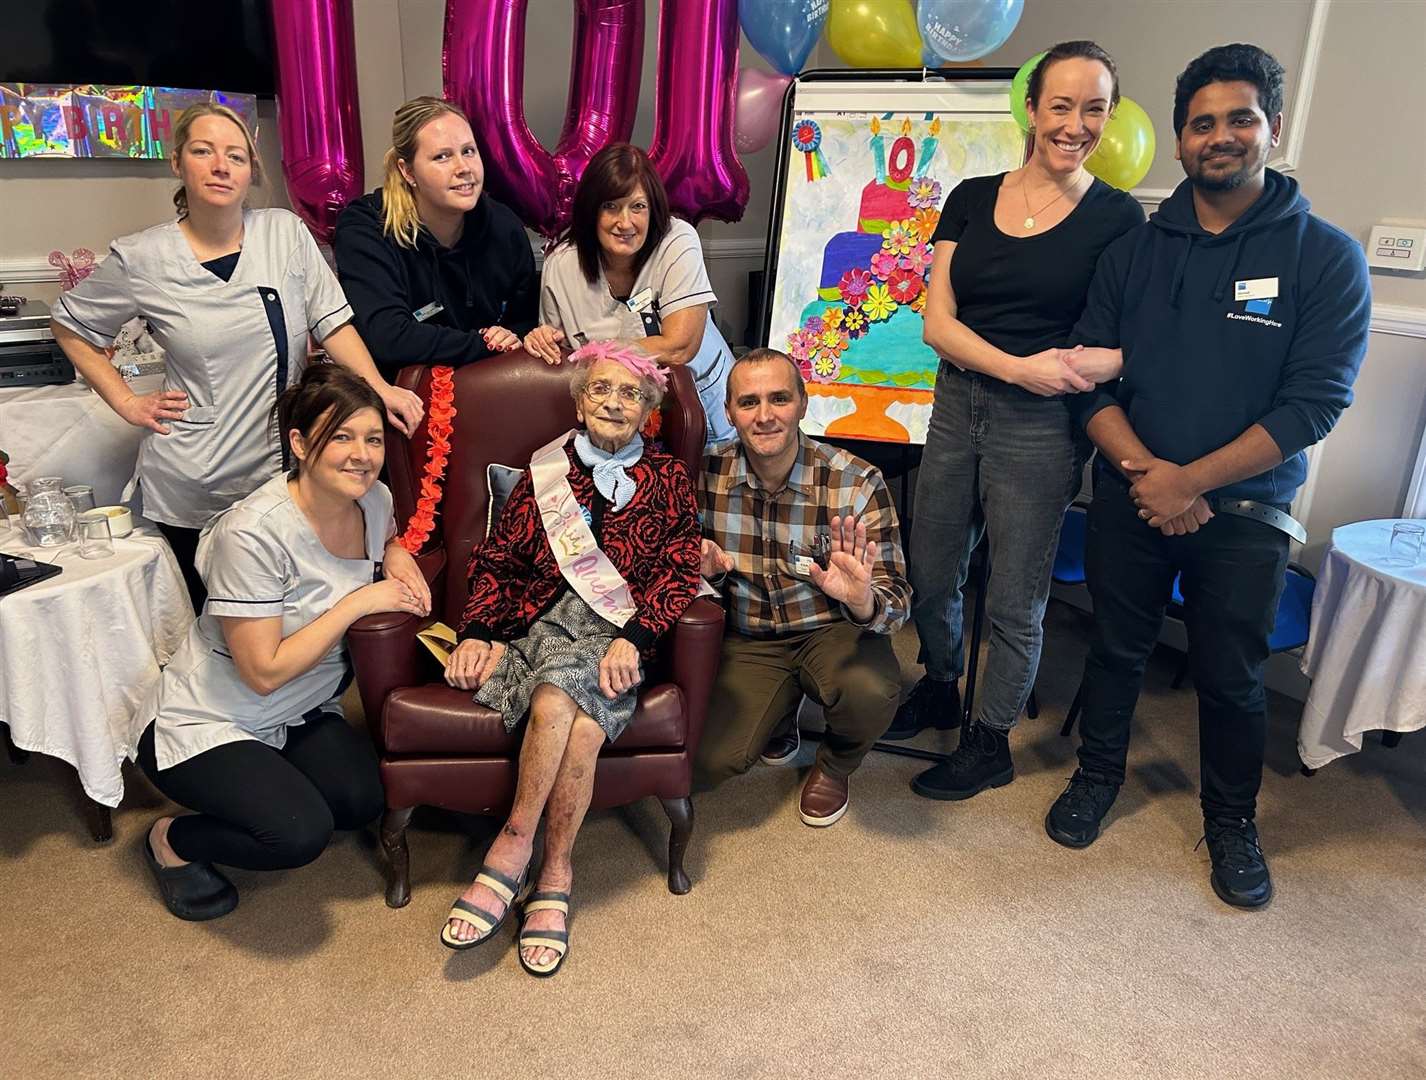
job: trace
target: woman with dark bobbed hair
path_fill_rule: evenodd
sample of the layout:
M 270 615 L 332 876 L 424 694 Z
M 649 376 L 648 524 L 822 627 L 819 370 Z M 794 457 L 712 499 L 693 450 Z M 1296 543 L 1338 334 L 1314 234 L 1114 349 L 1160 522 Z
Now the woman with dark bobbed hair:
M 526 350 L 556 365 L 567 351 L 597 340 L 618 339 L 636 341 L 640 349 L 664 365 L 688 365 L 705 412 L 709 444 L 732 437 L 733 431 L 724 410 L 725 385 L 733 355 L 710 315 L 716 299 L 707 275 L 698 234 L 690 223 L 671 216 L 665 188 L 644 151 L 629 143 L 607 145 L 590 160 L 576 190 L 569 229 L 545 261 L 541 280 L 540 324 L 523 339 Z

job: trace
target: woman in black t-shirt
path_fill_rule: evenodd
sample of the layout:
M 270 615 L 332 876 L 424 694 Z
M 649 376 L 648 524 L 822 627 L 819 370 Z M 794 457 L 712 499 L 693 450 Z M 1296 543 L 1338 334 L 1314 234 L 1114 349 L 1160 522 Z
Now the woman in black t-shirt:
M 888 737 L 906 739 L 927 726 L 951 728 L 961 721 L 957 681 L 963 669 L 961 590 L 972 550 L 988 530 L 992 563 L 985 604 L 992 628 L 977 717 L 964 728 L 957 751 L 912 782 L 919 795 L 961 800 L 1014 779 L 1007 737 L 1027 700 L 1038 664 L 1050 573 L 1064 510 L 1078 486 L 1080 460 L 1064 397 L 1119 375 L 1118 351 L 1064 349 L 1082 310 L 1097 259 L 1109 242 L 1143 222 L 1144 214 L 1134 199 L 1091 176 L 1084 168 L 1119 97 L 1114 61 L 1098 46 L 1081 40 L 1053 47 L 1031 76 L 1027 98 L 1033 144 L 1028 163 L 1011 173 L 963 180 L 948 196 L 937 230 L 925 312 L 925 340 L 941 356 L 931 422 L 919 477 L 909 566 L 925 676 L 899 711 Z

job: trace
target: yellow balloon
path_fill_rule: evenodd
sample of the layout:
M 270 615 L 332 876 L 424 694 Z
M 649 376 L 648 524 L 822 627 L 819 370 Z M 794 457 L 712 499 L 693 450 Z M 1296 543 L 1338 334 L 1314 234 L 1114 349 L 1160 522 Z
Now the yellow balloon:
M 1152 122 L 1143 108 L 1125 96 L 1120 101 L 1113 115 L 1105 124 L 1099 145 L 1085 163 L 1089 172 L 1112 186 L 1127 191 L 1138 185 L 1148 173 L 1154 157 L 1155 140 Z
M 919 68 L 922 64 L 922 46 L 912 0 L 832 0 L 824 32 L 829 43 L 838 56 L 852 68 Z

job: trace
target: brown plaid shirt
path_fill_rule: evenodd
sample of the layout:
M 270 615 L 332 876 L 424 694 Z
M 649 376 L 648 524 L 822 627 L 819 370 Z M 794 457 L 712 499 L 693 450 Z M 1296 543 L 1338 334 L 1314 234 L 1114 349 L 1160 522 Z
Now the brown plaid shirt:
M 759 638 L 815 628 L 841 619 L 854 620 L 844 606 L 828 599 L 805 575 L 797 574 L 791 544 L 810 550 L 817 532 L 829 531 L 832 517 L 853 514 L 866 524 L 869 542 L 875 543 L 877 553 L 872 582 L 876 610 L 864 628 L 875 633 L 893 634 L 908 618 L 911 597 L 895 508 L 879 470 L 848 452 L 799 435 L 800 451 L 784 487 L 776 493 L 766 492 L 748 466 L 740 444 L 734 442 L 710 453 L 706 458 L 703 488 L 703 533 L 732 557 L 734 569 L 714 583 L 722 585 L 729 599 L 728 612 L 732 629 Z

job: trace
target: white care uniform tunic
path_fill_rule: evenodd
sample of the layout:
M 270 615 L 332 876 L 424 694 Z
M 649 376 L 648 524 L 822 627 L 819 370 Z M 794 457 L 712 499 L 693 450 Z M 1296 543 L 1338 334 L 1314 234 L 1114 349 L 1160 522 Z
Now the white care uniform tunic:
M 285 744 L 288 726 L 303 723 L 303 715 L 334 697 L 348 670 L 344 644 L 340 640 L 314 667 L 263 697 L 242 682 L 217 616 L 256 618 L 282 616 L 282 637 L 287 638 L 332 608 L 340 599 L 374 581 L 387 543 L 395 534 L 391 494 L 379 481 L 359 501 L 365 520 L 365 558 L 340 558 L 328 551 L 290 495 L 286 474 L 274 477 L 212 522 L 199 541 L 195 562 L 209 592 L 204 612 L 164 671 L 156 689 L 140 711 L 134 744 L 150 720 L 155 720 L 155 756 L 159 769 L 169 768 L 218 745 L 250 738 L 280 750 Z
M 590 285 L 580 269 L 577 252 L 572 243 L 562 243 L 546 257 L 542 269 L 540 322 L 562 330 L 570 346 L 576 348 L 592 341 L 612 339 L 633 340 L 661 332 L 661 321 L 679 310 L 696 305 L 717 303 L 705 266 L 698 234 L 688 222 L 672 217 L 668 231 L 639 272 L 627 301 L 615 300 L 601 266 L 598 282 Z M 710 309 L 700 349 L 687 366 L 697 388 L 706 415 L 709 445 L 735 435 L 725 411 L 725 385 L 732 362 L 732 352 L 714 323 Z
M 281 469 L 280 450 L 268 423 L 278 393 L 299 378 L 305 364 L 309 331 L 320 341 L 353 318 L 350 306 L 305 225 L 289 210 L 245 210 L 243 247 L 231 280 L 226 282 L 201 265 L 175 221 L 115 240 L 96 272 L 61 297 L 54 319 L 96 347 L 108 348 L 124 323 L 138 315 L 147 321 L 167 356 L 164 389 L 185 391 L 191 404 L 181 419 L 170 423 L 170 435 L 148 433 L 141 442 L 135 477 L 124 497 L 129 498 L 136 483 L 142 489 L 144 514 L 152 520 L 188 528 L 202 528 L 213 516 L 257 489 Z

